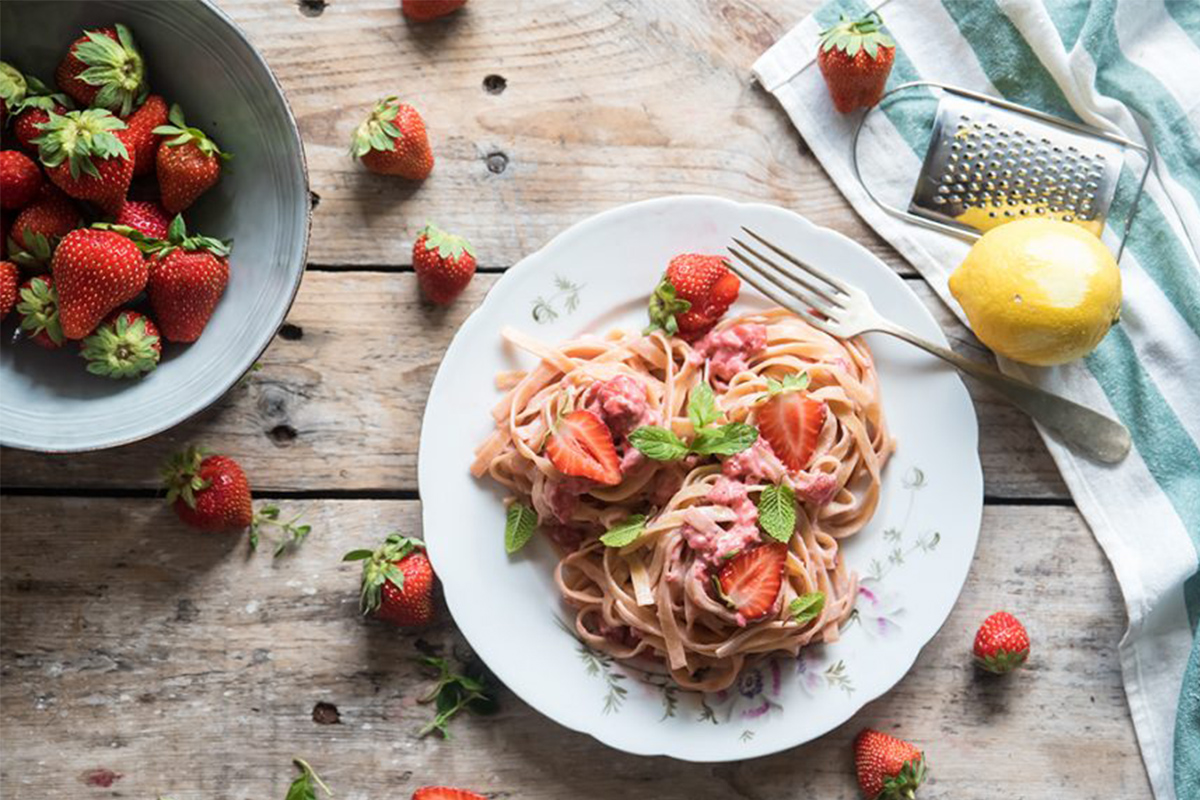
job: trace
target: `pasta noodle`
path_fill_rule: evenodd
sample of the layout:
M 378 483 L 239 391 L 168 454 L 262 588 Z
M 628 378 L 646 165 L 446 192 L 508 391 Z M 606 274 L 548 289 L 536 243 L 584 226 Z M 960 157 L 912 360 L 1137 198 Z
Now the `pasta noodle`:
M 564 600 L 575 612 L 574 629 L 583 642 L 615 657 L 665 671 L 683 688 L 712 692 L 731 686 L 744 665 L 769 654 L 797 654 L 808 643 L 835 641 L 853 609 L 858 576 L 846 566 L 838 543 L 868 523 L 879 501 L 881 472 L 891 452 L 872 355 L 861 339 L 838 340 L 780 308 L 728 318 L 697 343 L 658 333 L 612 331 L 603 336 L 586 335 L 551 348 L 513 330 L 504 337 L 541 359 L 531 371 L 499 374 L 496 384 L 506 392 L 493 410 L 496 428 L 477 450 L 472 474 L 492 478 L 537 512 L 539 525 L 560 552 L 555 578 Z M 811 461 L 802 470 L 790 471 L 761 436 L 749 449 L 724 457 L 690 455 L 674 461 L 652 461 L 629 443 L 630 430 L 643 425 L 663 426 L 685 440 L 696 434 L 687 412 L 689 396 L 701 381 L 712 385 L 722 422 L 756 423 L 756 405 L 768 395 L 768 381 L 807 372 L 809 397 L 825 404 L 826 411 Z M 770 614 L 747 621 L 714 590 L 712 577 L 731 554 L 772 541 L 758 529 L 756 504 L 763 490 L 772 485 L 790 486 L 797 500 L 796 527 L 788 542 L 783 581 Z M 543 448 L 561 414 L 576 408 L 591 409 L 609 425 L 620 458 L 621 482 L 611 487 L 560 473 Z M 645 515 L 644 530 L 625 546 L 605 546 L 599 536 L 636 514 Z M 819 591 L 825 603 L 814 619 L 797 619 L 788 612 L 793 600 Z

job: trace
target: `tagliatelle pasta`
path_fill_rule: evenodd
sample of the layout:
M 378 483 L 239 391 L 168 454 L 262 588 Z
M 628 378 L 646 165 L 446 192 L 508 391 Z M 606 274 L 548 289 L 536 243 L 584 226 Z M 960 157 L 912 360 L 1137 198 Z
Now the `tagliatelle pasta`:
M 844 562 L 838 541 L 857 532 L 871 519 L 879 499 L 881 472 L 893 448 L 883 415 L 877 376 L 869 349 L 860 339 L 840 340 L 817 330 L 781 308 L 729 318 L 693 345 L 678 337 L 617 330 L 549 346 L 510 330 L 505 338 L 541 359 L 531 371 L 498 375 L 496 384 L 506 392 L 492 412 L 497 427 L 477 451 L 472 474 L 491 477 L 536 511 L 540 527 L 561 553 L 555 578 L 566 603 L 575 610 L 574 630 L 587 645 L 643 667 L 665 669 L 681 687 L 711 692 L 730 687 L 745 664 L 772 653 L 797 654 L 807 643 L 835 641 L 857 595 L 857 576 Z M 673 461 L 650 460 L 630 443 L 629 433 L 644 425 L 662 426 L 686 442 L 697 434 L 688 415 L 689 397 L 701 381 L 712 385 L 721 423 L 755 423 L 757 407 L 768 395 L 768 382 L 807 373 L 807 395 L 827 408 L 810 461 L 801 470 L 789 470 L 762 436 L 745 451 L 726 456 L 689 455 Z M 763 490 L 773 485 L 792 488 L 796 501 L 796 525 L 788 541 L 782 584 L 768 614 L 748 621 L 715 590 L 713 577 L 731 557 L 773 541 L 758 525 L 758 504 Z M 545 453 L 545 444 L 562 413 L 581 408 L 593 410 L 610 428 L 620 460 L 621 481 L 610 487 L 560 473 Z M 600 536 L 638 514 L 645 522 L 631 542 L 614 547 L 602 543 Z M 801 618 L 791 614 L 793 601 L 816 593 L 823 599 L 818 613 Z

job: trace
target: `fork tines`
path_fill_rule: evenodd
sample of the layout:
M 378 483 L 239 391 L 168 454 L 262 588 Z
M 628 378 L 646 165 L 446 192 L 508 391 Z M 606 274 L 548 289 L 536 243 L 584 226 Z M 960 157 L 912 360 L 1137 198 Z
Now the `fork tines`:
M 841 280 L 802 261 L 749 229 L 742 227 L 748 235 L 799 269 L 791 270 L 779 264 L 768 255 L 736 237 L 727 249 L 742 265 L 729 262 L 730 268 L 752 286 L 772 300 L 801 317 L 819 329 L 828 331 L 845 307 L 851 288 Z

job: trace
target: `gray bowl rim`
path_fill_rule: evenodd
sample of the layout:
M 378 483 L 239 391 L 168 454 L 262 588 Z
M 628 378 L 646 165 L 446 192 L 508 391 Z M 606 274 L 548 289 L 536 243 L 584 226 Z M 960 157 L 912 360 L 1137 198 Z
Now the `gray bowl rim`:
M 273 342 L 293 305 L 307 268 L 312 216 L 312 193 L 303 141 L 287 96 L 270 66 L 242 29 L 212 0 L 199 0 L 201 4 L 223 21 L 248 48 L 253 57 L 263 67 L 270 82 L 280 98 L 299 153 L 305 193 L 308 203 L 304 219 L 304 240 L 301 250 L 302 265 L 293 283 L 286 302 L 274 323 L 275 331 L 249 362 L 246 368 L 235 376 L 208 402 L 183 417 L 151 428 L 134 436 L 93 446 L 83 446 L 58 449 L 50 448 L 27 447 L 0 442 L 4 447 L 38 453 L 55 454 L 95 452 L 118 448 L 139 442 L 174 428 L 204 413 L 222 400 L 233 386 L 249 372 Z

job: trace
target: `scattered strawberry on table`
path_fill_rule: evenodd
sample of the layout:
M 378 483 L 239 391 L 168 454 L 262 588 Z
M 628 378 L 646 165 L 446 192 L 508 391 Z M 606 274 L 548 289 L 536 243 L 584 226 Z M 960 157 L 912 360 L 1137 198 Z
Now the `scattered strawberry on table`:
M 125 200 L 133 174 L 133 159 L 128 149 L 116 132 L 126 129 L 126 124 L 105 109 L 88 109 L 81 111 L 70 111 L 63 115 L 51 114 L 49 121 L 41 126 L 42 135 L 33 141 L 39 147 L 39 157 L 51 181 L 73 198 L 93 202 L 107 213 L 116 214 Z
M 766 616 L 773 609 L 781 587 L 788 550 L 786 545 L 776 542 L 762 544 L 738 554 L 722 566 L 714 581 L 719 595 L 739 616 L 739 624 L 756 620 Z
M 62 332 L 58 311 L 58 297 L 54 288 L 52 275 L 35 275 L 20 286 L 17 310 L 20 320 L 20 330 L 36 344 L 47 349 L 56 349 L 62 346 L 66 340 Z
M 43 184 L 43 176 L 37 164 L 24 154 L 15 150 L 0 151 L 0 208 L 11 210 L 24 207 L 36 197 Z
M 362 612 L 403 627 L 420 626 L 432 621 L 434 614 L 432 595 L 435 576 L 421 541 L 392 533 L 377 550 L 358 549 L 349 552 L 344 556 L 343 561 L 363 560 L 360 604 Z
M 416 789 L 412 796 L 412 800 L 488 800 L 485 796 L 465 789 L 440 786 L 428 786 Z
M 546 442 L 545 453 L 557 470 L 566 475 L 590 479 L 600 484 L 610 486 L 620 483 L 622 476 L 618 456 L 610 429 L 594 411 L 579 409 L 567 414 L 557 422 L 553 432 Z
M 419 22 L 428 21 L 449 15 L 466 4 L 467 0 L 401 0 L 401 10 L 408 19 Z
M 72 44 L 69 51 L 57 68 L 55 78 L 59 87 L 81 105 L 102 108 L 124 116 L 130 114 L 135 106 L 143 100 L 147 92 L 144 62 L 129 29 L 121 23 L 113 26 L 89 30 Z
M 87 369 L 92 374 L 114 378 L 130 378 L 139 376 L 154 369 L 161 358 L 161 341 L 158 330 L 151 319 L 138 312 L 130 310 L 119 310 L 111 313 L 82 343 L 81 356 L 88 362 Z
M 356 129 L 352 137 L 350 152 L 352 156 L 359 159 L 370 170 L 379 174 L 399 176 L 410 180 L 421 181 L 428 177 L 434 167 L 434 159 L 423 119 L 412 106 L 398 102 L 398 97 L 390 96 L 379 101 L 370 115 Z
M 231 158 L 229 154 L 222 152 L 214 141 L 198 128 L 188 126 L 179 105 L 172 105 L 169 114 L 169 123 L 154 128 L 152 134 L 164 137 L 157 149 L 156 161 L 162 206 L 173 215 L 188 208 L 201 195 L 218 182 L 221 169 L 220 163 Z
M 649 307 L 650 325 L 647 331 L 662 330 L 671 335 L 678 334 L 689 339 L 697 338 L 713 326 L 737 299 L 740 291 L 740 279 L 728 269 L 722 256 L 695 254 L 681 254 L 672 259 L 662 280 L 652 294 Z
M 418 236 L 413 247 L 413 264 L 419 285 L 427 298 L 438 304 L 446 304 L 454 300 L 468 285 L 475 273 L 476 262 L 473 248 L 465 238 L 447 233 L 431 223 L 427 223 Z
M 17 302 L 20 279 L 20 270 L 15 263 L 8 261 L 0 261 L 0 319 L 7 317 Z
M 781 461 L 793 472 L 805 469 L 811 460 L 827 414 L 827 407 L 823 402 L 813 399 L 805 390 L 808 383 L 808 375 L 804 373 L 798 376 L 788 375 L 782 383 L 769 380 L 768 398 L 755 409 L 755 422 L 761 435 L 765 438 Z
M 58 295 L 59 318 L 64 336 L 69 339 L 84 339 L 113 310 L 137 297 L 146 286 L 148 279 L 147 264 L 138 246 L 127 238 L 111 231 L 83 228 L 73 231 L 65 236 L 54 252 L 51 270 Z
M 855 19 L 842 15 L 838 23 L 820 33 L 817 64 L 826 81 L 835 108 L 843 114 L 858 108 L 870 108 L 878 103 L 882 95 L 894 60 L 895 43 L 882 29 L 883 23 L 879 14 L 874 11 Z
M 859 785 L 863 795 L 868 800 L 912 800 L 926 776 L 926 763 L 922 752 L 911 743 L 872 729 L 864 729 L 857 737 L 854 743 L 856 771 Z
M 996 612 L 985 619 L 978 631 L 974 641 L 973 652 L 976 662 L 982 669 L 997 674 L 1005 674 L 1014 670 L 1021 666 L 1027 661 L 1030 651 L 1030 641 L 1026 630 L 1017 618 L 1006 612 Z

